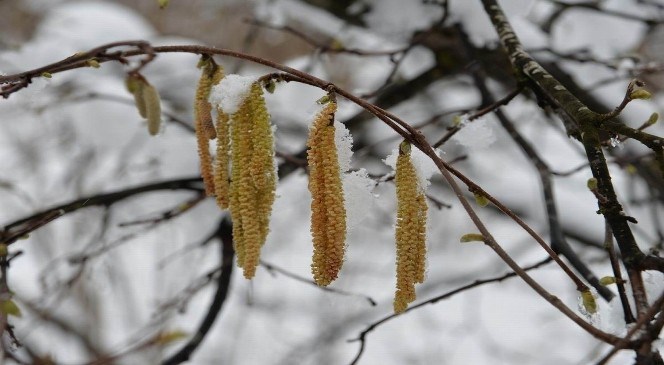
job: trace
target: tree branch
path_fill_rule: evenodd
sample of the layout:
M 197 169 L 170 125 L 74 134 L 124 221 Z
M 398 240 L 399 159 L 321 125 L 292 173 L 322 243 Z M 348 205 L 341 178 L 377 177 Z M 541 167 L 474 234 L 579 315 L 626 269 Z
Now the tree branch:
M 497 277 L 485 279 L 478 279 L 471 283 L 426 300 L 422 302 L 407 308 L 404 312 L 391 314 L 371 324 L 359 334 L 357 338 L 347 341 L 350 342 L 360 342 L 360 347 L 356 355 L 349 365 L 357 364 L 364 352 L 366 345 L 366 339 L 368 334 L 383 324 L 395 318 L 430 304 L 434 304 L 442 300 L 448 299 L 457 294 L 486 284 L 498 282 L 517 276 L 516 272 L 510 272 Z M 529 271 L 540 267 L 552 261 L 552 260 L 549 256 L 543 260 L 534 264 L 523 268 L 524 271 Z
M 109 193 L 94 195 L 74 200 L 68 203 L 56 206 L 17 220 L 6 225 L 0 233 L 0 241 L 8 245 L 13 243 L 20 238 L 41 227 L 55 219 L 83 208 L 98 206 L 102 206 L 107 207 L 117 202 L 133 196 L 149 192 L 164 190 L 176 190 L 203 191 L 200 177 L 195 177 L 191 178 L 177 179 L 153 183 Z
M 219 314 L 226 299 L 229 289 L 230 281 L 234 265 L 233 261 L 234 253 L 232 235 L 232 224 L 229 218 L 224 217 L 220 222 L 215 236 L 219 239 L 221 266 L 221 273 L 217 280 L 217 289 L 212 302 L 206 315 L 201 322 L 196 332 L 184 346 L 178 351 L 167 359 L 162 362 L 162 365 L 176 365 L 188 361 L 192 355 L 200 345 L 205 338 Z

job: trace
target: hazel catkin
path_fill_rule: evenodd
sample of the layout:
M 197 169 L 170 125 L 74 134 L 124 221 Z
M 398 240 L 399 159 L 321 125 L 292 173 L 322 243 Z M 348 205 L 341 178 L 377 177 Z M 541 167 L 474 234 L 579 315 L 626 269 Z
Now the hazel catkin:
M 232 115 L 230 124 L 231 136 L 231 176 L 229 208 L 233 222 L 233 238 L 239 266 L 243 268 L 245 278 L 250 279 L 254 276 L 260 257 L 260 250 L 266 239 L 269 229 L 269 221 L 275 196 L 276 184 L 276 173 L 274 165 L 274 143 L 272 129 L 263 97 L 262 88 L 259 83 L 253 83 L 248 95 L 242 102 L 237 112 Z
M 161 122 L 161 102 L 157 89 L 148 82 L 141 75 L 133 74 L 128 76 L 125 81 L 125 85 L 128 91 L 133 95 L 136 106 L 140 116 L 147 119 L 148 131 L 150 135 L 157 135 L 159 131 Z
M 411 159 L 411 151 L 410 144 L 404 141 L 400 146 L 396 166 L 396 172 L 395 179 L 397 199 L 396 248 L 397 252 L 396 271 L 397 281 L 394 302 L 394 310 L 397 314 L 407 309 L 408 304 L 416 299 L 414 283 L 423 283 L 425 271 L 427 205 L 423 189 L 419 186 L 416 171 Z
M 311 230 L 314 249 L 312 263 L 312 272 L 315 282 L 321 286 L 326 286 L 336 279 L 343 264 L 345 247 L 346 229 L 346 215 L 341 174 L 335 140 L 334 116 L 337 106 L 334 101 L 329 101 L 317 115 L 311 127 L 307 144 L 307 157 L 309 168 L 309 188 L 312 197 L 311 210 Z
M 212 159 L 209 149 L 209 139 L 216 139 L 216 132 L 213 123 L 211 113 L 211 106 L 208 99 L 213 83 L 218 83 L 223 77 L 223 69 L 211 59 L 203 58 L 200 64 L 202 71 L 196 90 L 194 102 L 194 127 L 196 135 L 201 172 L 207 196 L 211 196 L 215 194 L 215 182 Z

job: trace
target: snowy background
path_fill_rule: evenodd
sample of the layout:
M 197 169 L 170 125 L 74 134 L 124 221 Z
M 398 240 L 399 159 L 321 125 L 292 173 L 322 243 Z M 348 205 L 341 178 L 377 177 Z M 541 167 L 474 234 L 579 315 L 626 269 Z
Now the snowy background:
M 157 216 L 191 198 L 191 192 L 160 192 L 123 201 L 110 209 L 88 208 L 59 219 L 10 247 L 25 253 L 11 263 L 9 283 L 25 316 L 11 319 L 18 337 L 39 354 L 49 354 L 57 363 L 80 364 L 91 359 L 79 339 L 38 315 L 42 310 L 55 315 L 108 355 L 119 352 L 161 330 L 180 330 L 193 334 L 215 291 L 211 284 L 191 294 L 191 286 L 219 265 L 218 244 L 197 244 L 214 230 L 223 214 L 210 198 L 182 216 L 155 226 L 119 224 Z M 34 80 L 31 86 L 0 102 L 0 221 L 3 225 L 49 207 L 82 197 L 169 179 L 197 176 L 199 166 L 194 137 L 187 129 L 167 121 L 157 138 L 150 138 L 124 87 L 125 67 L 110 62 L 97 69 L 80 69 Z M 296 0 L 234 1 L 177 1 L 161 12 L 154 1 L 107 1 L 3 0 L 0 10 L 12 15 L 0 28 L 0 73 L 11 74 L 35 68 L 112 41 L 144 39 L 155 45 L 203 44 L 242 49 L 252 28 L 238 19 L 251 16 L 274 25 L 290 25 L 318 39 L 334 39 L 349 48 L 383 51 L 405 47 L 411 34 L 441 18 L 440 8 L 417 1 L 364 0 L 373 10 L 365 15 L 366 28 L 349 25 L 329 13 Z M 351 295 L 328 292 L 261 267 L 251 283 L 235 272 L 225 305 L 212 330 L 191 360 L 191 364 L 348 364 L 360 346 L 351 340 L 373 322 L 391 313 L 394 288 L 394 252 L 395 188 L 391 182 L 380 182 L 371 196 L 359 195 L 348 204 L 354 224 L 348 236 L 346 260 L 339 279 L 330 286 Z M 537 296 L 519 278 L 479 287 L 391 320 L 369 333 L 361 364 L 587 364 L 609 350 Z M 581 86 L 590 87 L 603 80 L 612 80 L 592 92 L 609 107 L 620 103 L 632 68 L 664 61 L 661 31 L 647 34 L 644 23 L 582 9 L 566 11 L 548 36 L 538 25 L 554 9 L 550 1 L 506 0 L 501 2 L 527 49 L 549 47 L 560 54 L 586 48 L 591 56 L 607 61 L 612 67 L 564 61 L 565 68 Z M 441 148 L 445 160 L 469 156 L 455 166 L 520 215 L 547 240 L 548 234 L 538 175 L 491 114 L 471 123 Z M 468 283 L 508 272 L 506 265 L 484 244 L 459 244 L 462 234 L 477 231 L 439 176 L 434 176 L 428 193 L 452 208 L 429 209 L 427 280 L 417 288 L 417 303 Z M 308 71 L 359 95 L 377 89 L 391 70 L 389 58 L 341 54 L 311 55 L 311 48 L 290 34 L 263 30 L 247 51 Z M 305 171 L 299 170 L 280 180 L 263 260 L 305 278 L 310 278 L 311 236 L 309 232 L 310 200 Z M 612 274 L 605 252 L 586 245 L 603 241 L 604 226 L 593 195 L 585 188 L 589 169 L 554 180 L 563 228 L 582 240 L 571 240 L 573 246 L 599 277 Z M 504 109 L 554 171 L 567 171 L 585 163 L 581 146 L 566 137 L 559 124 L 550 123 L 534 102 L 520 95 Z M 277 150 L 288 154 L 301 151 L 322 90 L 290 83 L 265 96 L 276 127 Z M 197 72 L 195 55 L 161 54 L 143 73 L 162 95 L 164 110 L 190 123 Z M 446 78 L 390 110 L 415 125 L 447 110 L 477 110 L 481 99 L 466 75 Z M 381 161 L 399 145 L 394 133 L 376 120 L 368 120 L 359 132 L 366 147 L 355 152 L 351 166 L 378 177 L 392 170 Z M 545 259 L 544 251 L 523 231 L 505 217 L 486 207 L 478 211 L 498 241 L 524 266 Z M 462 22 L 474 43 L 495 46 L 496 36 L 478 1 L 450 1 L 450 22 Z M 627 213 L 640 221 L 634 233 L 644 252 L 658 243 L 656 219 L 664 214 L 661 205 L 630 204 Z M 575 287 L 556 265 L 549 264 L 530 273 L 571 308 L 579 307 Z M 664 97 L 656 75 L 649 79 L 653 100 L 630 103 L 623 118 L 638 127 L 653 111 L 663 112 Z M 599 301 L 600 313 L 591 319 L 602 329 L 619 335 L 625 332 L 619 301 Z M 646 188 L 623 168 L 612 165 L 615 186 L 624 202 L 646 198 Z M 408 80 L 436 62 L 425 47 L 415 47 L 402 64 L 397 77 Z M 627 0 L 606 0 L 601 6 L 640 17 L 663 19 L 664 14 Z M 118 364 L 157 363 L 179 347 L 176 343 L 123 357 Z M 217 59 L 231 72 L 257 76 L 273 71 L 227 58 Z M 423 130 L 431 142 L 439 138 L 452 122 L 452 114 Z M 645 280 L 652 299 L 664 290 L 662 274 L 648 273 Z M 336 118 L 342 123 L 359 109 L 342 101 Z M 645 152 L 635 142 L 614 146 L 617 153 Z M 497 98 L 511 91 L 497 83 L 491 85 Z M 611 364 L 629 362 L 633 355 L 624 351 Z M 661 122 L 649 131 L 664 136 Z M 82 254 L 90 258 L 83 264 L 71 261 Z M 378 302 L 373 307 L 365 296 Z

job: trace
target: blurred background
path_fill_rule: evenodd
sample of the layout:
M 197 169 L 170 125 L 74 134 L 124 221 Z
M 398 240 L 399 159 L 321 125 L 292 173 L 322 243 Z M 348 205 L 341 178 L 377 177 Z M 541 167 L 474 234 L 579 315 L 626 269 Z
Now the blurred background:
M 48 64 L 106 43 L 123 40 L 146 40 L 155 45 L 197 44 L 233 49 L 295 67 L 330 81 L 389 110 L 420 129 L 432 143 L 455 129 L 455 117 L 472 114 L 486 105 L 472 73 L 481 69 L 488 90 L 496 100 L 512 93 L 517 85 L 480 1 L 440 0 L 260 0 L 252 1 L 174 0 L 162 11 L 155 0 L 114 1 L 0 0 L 0 74 L 13 74 Z M 6 277 L 23 317 L 9 317 L 17 343 L 5 332 L 3 344 L 6 363 L 79 364 L 153 364 L 166 362 L 193 339 L 219 291 L 222 262 L 218 230 L 225 215 L 211 199 L 201 199 L 196 181 L 174 190 L 152 191 L 105 205 L 97 205 L 63 216 L 10 246 L 10 253 L 23 253 L 14 259 Z M 377 184 L 370 193 L 362 189 L 346 197 L 350 215 L 346 260 L 339 279 L 327 291 L 312 285 L 310 271 L 309 196 L 306 171 L 295 163 L 302 160 L 309 125 L 324 91 L 293 83 L 282 83 L 266 99 L 273 120 L 282 169 L 270 229 L 257 276 L 249 282 L 235 269 L 220 313 L 190 359 L 190 364 L 349 364 L 358 353 L 360 332 L 391 313 L 395 279 L 394 258 L 395 187 L 383 178 L 392 171 L 383 161 L 400 143 L 394 132 L 355 106 L 341 100 L 337 119 L 347 125 L 354 138 L 353 170 L 365 169 Z M 98 68 L 78 69 L 32 80 L 32 85 L 0 102 L 0 222 L 3 226 L 60 204 L 135 187 L 198 177 L 198 158 L 191 128 L 198 56 L 186 54 L 160 54 L 143 72 L 163 97 L 164 125 L 158 137 L 149 138 L 123 83 L 129 67 L 109 62 Z M 609 350 L 544 301 L 518 278 L 476 287 L 389 320 L 367 333 L 360 364 L 591 364 Z M 500 1 L 525 47 L 562 83 L 596 111 L 607 112 L 619 104 L 632 77 L 643 79 L 653 99 L 630 103 L 620 119 L 636 129 L 664 106 L 664 2 L 657 0 L 613 0 L 597 1 L 507 0 Z M 586 183 L 591 176 L 581 145 L 567 135 L 562 122 L 549 110 L 541 109 L 532 93 L 522 93 L 501 109 L 549 167 L 562 231 L 576 258 L 597 277 L 613 275 L 604 246 L 604 223 Z M 440 147 L 441 155 L 523 218 L 548 243 L 550 234 L 538 171 L 492 113 L 465 125 Z M 417 304 L 478 280 L 499 277 L 510 269 L 484 244 L 459 244 L 461 235 L 477 231 L 446 184 L 435 174 L 430 185 L 427 280 L 417 287 Z M 604 136 L 613 179 L 627 214 L 639 220 L 633 231 L 643 252 L 659 252 L 664 244 L 664 186 L 647 148 L 634 141 Z M 523 267 L 540 262 L 547 256 L 534 240 L 508 218 L 489 206 L 477 211 L 498 240 Z M 550 263 L 530 272 L 535 279 L 580 314 L 577 289 L 557 266 Z M 620 335 L 626 332 L 620 302 L 598 295 L 599 313 L 586 318 L 604 331 Z M 216 58 L 229 74 L 260 75 L 275 71 L 226 57 Z M 644 276 L 651 300 L 664 290 L 662 273 L 648 272 Z M 634 354 L 624 351 L 611 364 L 630 363 Z M 662 137 L 664 129 L 659 122 L 647 130 Z M 177 334 L 177 340 L 157 341 L 159 334 Z M 606 297 L 616 296 L 615 287 L 608 287 Z

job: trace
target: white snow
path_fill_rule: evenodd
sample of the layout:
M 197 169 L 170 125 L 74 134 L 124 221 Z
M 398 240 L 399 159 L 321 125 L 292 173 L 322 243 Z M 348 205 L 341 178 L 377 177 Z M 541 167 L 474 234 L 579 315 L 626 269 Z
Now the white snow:
M 462 115 L 460 125 L 461 129 L 451 138 L 458 144 L 470 149 L 484 149 L 489 147 L 496 141 L 496 137 L 490 124 L 489 125 L 488 117 L 481 117 L 472 121 L 468 120 L 468 115 Z
M 431 159 L 417 148 L 413 147 L 411 149 L 411 160 L 415 168 L 418 179 L 418 184 L 425 192 L 430 183 L 429 179 L 439 170 Z M 399 153 L 398 148 L 394 148 L 390 154 L 382 161 L 391 168 L 396 171 L 396 164 Z M 442 152 L 437 150 L 436 152 L 440 155 Z
M 245 99 L 249 92 L 252 84 L 257 80 L 257 76 L 245 76 L 232 74 L 224 77 L 218 85 L 213 86 L 210 93 L 209 100 L 212 105 L 221 107 L 228 115 L 236 113 L 244 99 Z
M 351 165 L 351 161 L 353 153 L 352 148 L 353 139 L 345 125 L 336 120 L 335 120 L 334 124 L 335 130 L 335 144 L 337 149 L 338 159 L 339 164 L 341 172 L 345 172 L 349 170 Z
M 365 169 L 359 169 L 361 170 L 348 172 L 342 175 L 342 180 L 344 195 L 344 200 L 346 212 L 346 222 L 347 232 L 356 227 L 370 215 L 374 208 L 376 197 L 372 192 L 376 184 L 374 180 L 369 177 Z

